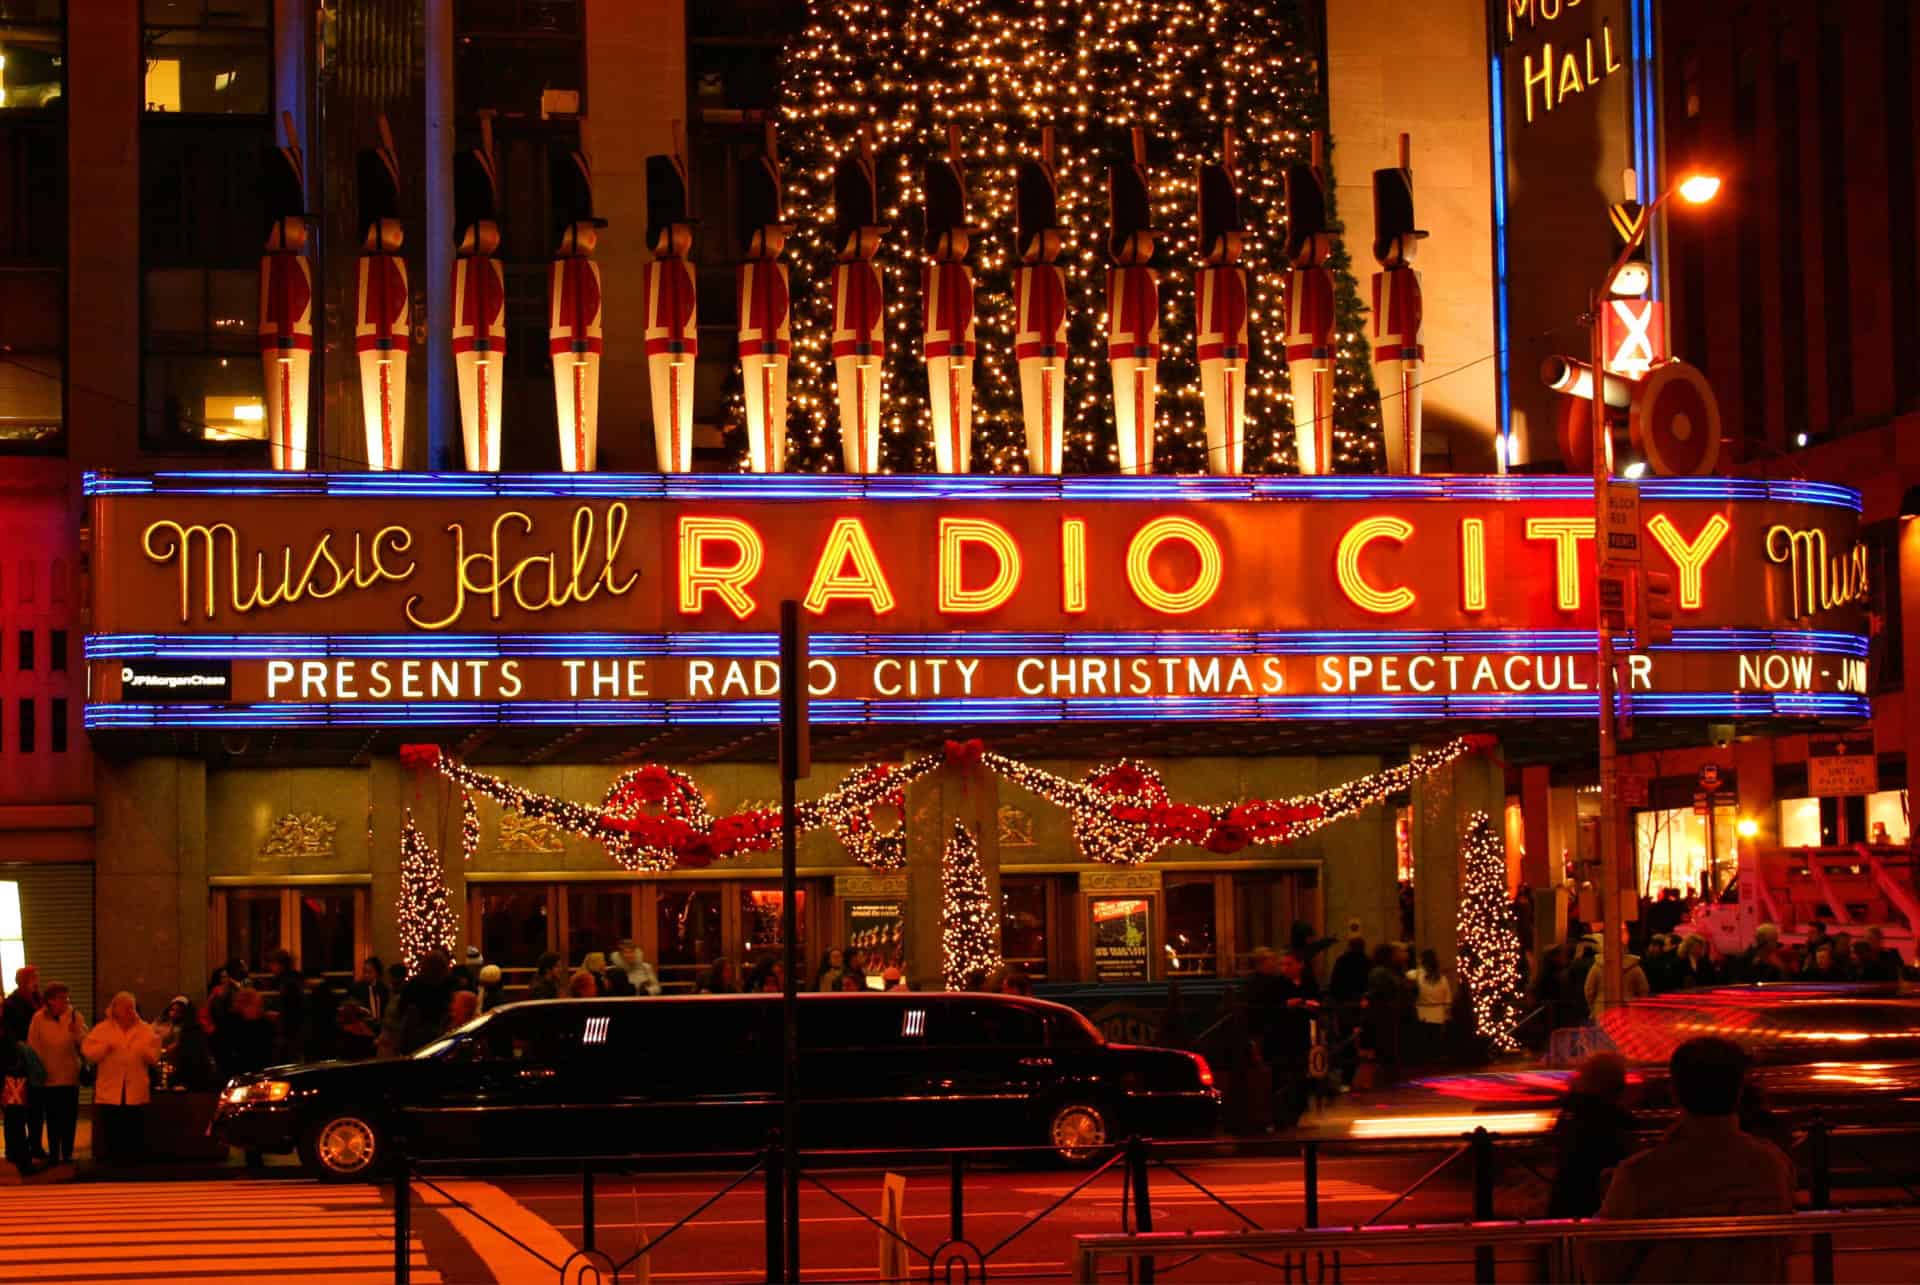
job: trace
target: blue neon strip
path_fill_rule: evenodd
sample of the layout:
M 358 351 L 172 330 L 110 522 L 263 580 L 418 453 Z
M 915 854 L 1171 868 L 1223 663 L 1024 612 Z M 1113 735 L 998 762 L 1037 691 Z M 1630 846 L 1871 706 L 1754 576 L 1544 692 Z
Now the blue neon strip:
M 1592 630 L 1464 631 L 1237 631 L 1141 633 L 936 633 L 891 635 L 821 634 L 809 639 L 811 653 L 822 657 L 1076 655 L 1153 656 L 1305 654 L 1592 653 L 1597 643 Z M 147 658 L 200 659 L 306 659 L 336 657 L 451 659 L 507 657 L 616 658 L 677 656 L 758 658 L 778 655 L 777 634 L 758 632 L 661 634 L 576 633 L 572 634 L 162 635 L 140 634 L 87 635 L 83 652 L 88 660 Z M 1866 657 L 1870 641 L 1866 636 L 1826 631 L 1677 629 L 1672 643 L 1654 650 L 1676 652 L 1795 652 Z
M 1655 36 L 1651 0 L 1633 0 L 1630 14 L 1632 61 L 1631 85 L 1634 102 L 1634 149 L 1641 193 L 1656 193 L 1663 190 L 1658 166 L 1657 141 L 1658 132 L 1655 96 L 1657 79 L 1654 50 Z M 1661 254 L 1650 244 L 1648 256 L 1652 274 L 1650 298 L 1660 298 L 1663 292 L 1660 274 Z M 1652 198 L 1642 195 L 1642 202 Z M 1654 229 L 1649 229 L 1650 241 Z
M 1592 502 L 1591 481 L 1577 475 L 1128 476 L 1124 475 L 992 476 L 794 474 L 538 474 L 262 473 L 166 473 L 134 478 L 88 471 L 83 484 L 87 496 L 144 495 L 322 496 L 344 498 L 519 499 L 533 497 L 590 499 L 762 501 L 923 500 L 1212 502 L 1405 501 Z M 1858 491 L 1826 483 L 1735 478 L 1651 478 L 1641 482 L 1641 497 L 1651 500 L 1771 500 L 1862 509 Z
M 898 700 L 821 700 L 812 703 L 812 721 L 821 724 L 942 724 L 1176 721 L 1265 721 L 1419 719 L 1594 718 L 1598 707 L 1593 694 L 1522 694 L 1403 696 L 1158 697 L 1064 700 L 1049 698 Z M 125 703 L 87 705 L 84 726 L 97 731 L 193 727 L 462 727 L 478 725 L 603 726 L 771 726 L 778 723 L 777 700 L 744 700 L 735 702 L 647 701 L 486 703 L 482 702 L 387 702 L 232 705 Z M 1632 698 L 1633 713 L 1642 717 L 1792 717 L 1866 719 L 1872 714 L 1867 698 L 1850 693 L 1639 693 Z
M 1500 437 L 1502 468 L 1514 465 L 1512 415 L 1510 392 L 1510 318 L 1507 232 L 1508 214 L 1506 134 L 1502 59 L 1496 51 L 1490 59 L 1490 92 L 1493 198 L 1494 302 L 1496 382 L 1496 429 Z M 1490 32 L 1490 40 L 1497 43 L 1498 35 Z

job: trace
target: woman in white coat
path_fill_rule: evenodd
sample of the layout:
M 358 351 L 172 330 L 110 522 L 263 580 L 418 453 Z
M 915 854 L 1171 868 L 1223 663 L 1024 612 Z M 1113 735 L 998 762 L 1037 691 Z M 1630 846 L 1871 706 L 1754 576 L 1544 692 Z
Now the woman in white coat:
M 151 1026 L 139 1018 L 132 993 L 122 991 L 114 996 L 107 1017 L 89 1032 L 82 1043 L 82 1053 L 96 1068 L 95 1092 L 96 1118 L 99 1128 L 94 1147 L 95 1158 L 117 1164 L 137 1160 L 143 1148 L 144 1108 L 150 1099 L 150 1070 L 157 1064 L 161 1051 L 160 1042 Z

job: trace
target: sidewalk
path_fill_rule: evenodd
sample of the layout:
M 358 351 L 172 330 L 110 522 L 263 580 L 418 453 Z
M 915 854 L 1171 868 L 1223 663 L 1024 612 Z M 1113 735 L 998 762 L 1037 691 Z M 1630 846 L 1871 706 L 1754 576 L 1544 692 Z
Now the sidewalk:
M 75 1164 L 39 1171 L 23 1179 L 14 1166 L 0 1159 L 0 1187 L 112 1181 L 116 1182 L 210 1180 L 224 1178 L 298 1178 L 305 1175 L 296 1155 L 266 1155 L 261 1166 L 249 1167 L 242 1151 L 229 1149 L 226 1161 L 178 1161 L 155 1158 L 133 1165 L 109 1166 L 95 1163 L 92 1158 L 91 1120 L 84 1111 L 76 1129 Z

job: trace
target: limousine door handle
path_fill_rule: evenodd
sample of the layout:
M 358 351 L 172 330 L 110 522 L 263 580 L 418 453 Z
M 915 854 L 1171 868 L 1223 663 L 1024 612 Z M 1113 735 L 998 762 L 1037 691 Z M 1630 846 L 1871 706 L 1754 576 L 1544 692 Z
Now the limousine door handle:
M 1052 1058 L 1044 1056 L 1029 1056 L 1018 1059 L 1020 1066 L 1036 1068 L 1053 1066 L 1054 1062 Z

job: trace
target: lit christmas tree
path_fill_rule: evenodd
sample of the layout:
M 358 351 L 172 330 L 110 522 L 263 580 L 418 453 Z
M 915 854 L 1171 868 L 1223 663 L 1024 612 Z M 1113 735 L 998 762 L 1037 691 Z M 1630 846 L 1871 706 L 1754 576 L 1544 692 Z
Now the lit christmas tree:
M 1519 1004 L 1520 944 L 1506 892 L 1506 866 L 1503 839 L 1485 812 L 1472 813 L 1463 840 L 1464 874 L 1457 928 L 1461 975 L 1473 1008 L 1476 1033 L 1500 1052 L 1513 1052 L 1520 1047 L 1515 1035 Z
M 401 835 L 401 894 L 397 912 L 401 959 L 409 973 L 416 972 L 422 959 L 434 949 L 443 949 L 451 955 L 457 941 L 458 924 L 450 904 L 440 855 L 417 827 L 408 810 Z
M 877 258 L 885 279 L 887 357 L 880 469 L 931 473 L 934 463 L 926 370 L 921 351 L 923 163 L 946 148 L 948 126 L 957 125 L 968 190 L 978 320 L 973 472 L 1029 472 L 1013 343 L 1015 163 L 1039 149 L 1042 126 L 1054 126 L 1070 327 L 1065 470 L 1107 472 L 1119 467 L 1106 344 L 1108 169 L 1128 155 L 1130 127 L 1144 128 L 1162 316 L 1156 468 L 1164 472 L 1205 472 L 1208 456 L 1193 335 L 1197 165 L 1220 159 L 1224 130 L 1235 131 L 1253 340 L 1247 379 L 1247 472 L 1287 472 L 1297 467 L 1284 355 L 1285 169 L 1308 158 L 1311 132 L 1326 125 L 1312 41 L 1298 0 L 1088 0 L 1080 5 L 1016 0 L 808 0 L 808 25 L 785 53 L 780 94 L 780 139 L 787 216 L 799 225 L 791 242 L 793 337 L 789 414 L 792 470 L 830 470 L 841 462 L 831 356 L 834 161 L 870 127 L 877 153 L 882 222 L 891 226 Z M 1344 247 L 1336 253 L 1335 466 L 1342 471 L 1376 471 L 1382 451 L 1360 304 Z M 728 438 L 745 460 L 744 411 L 735 375 Z
M 977 840 L 957 821 L 942 860 L 943 890 L 942 934 L 944 983 L 947 990 L 963 990 L 978 983 L 1000 963 L 994 912 L 978 855 Z

